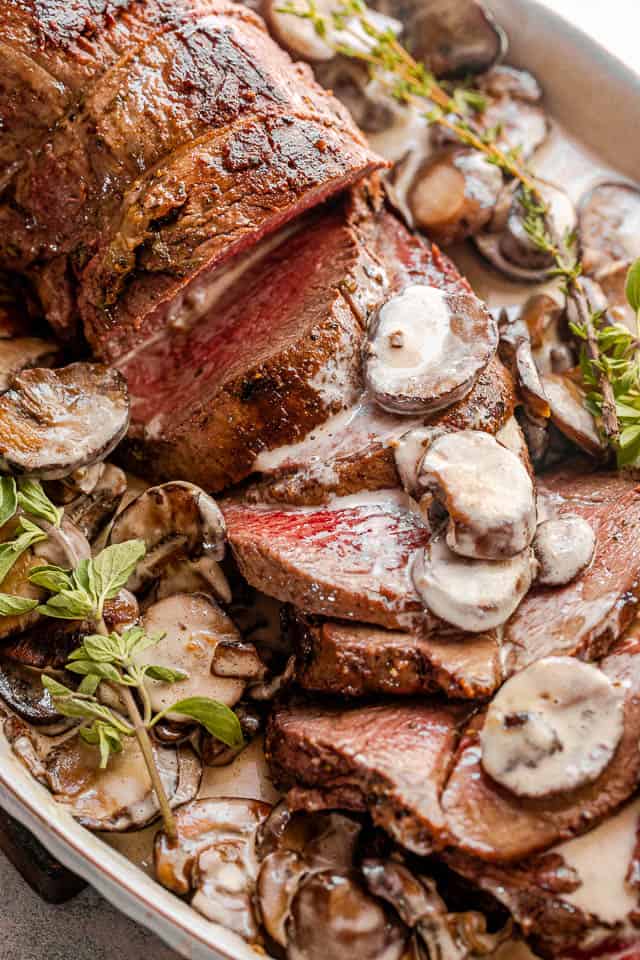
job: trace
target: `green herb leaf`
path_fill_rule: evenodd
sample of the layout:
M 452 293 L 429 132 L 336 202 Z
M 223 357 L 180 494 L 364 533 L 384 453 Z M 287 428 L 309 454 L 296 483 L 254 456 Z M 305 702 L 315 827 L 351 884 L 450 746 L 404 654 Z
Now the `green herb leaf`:
M 74 589 L 82 590 L 92 599 L 94 608 L 97 608 L 98 602 L 98 597 L 96 588 L 95 577 L 92 559 L 86 558 L 80 562 L 72 574 L 73 585 Z
M 24 512 L 31 515 L 45 520 L 59 528 L 63 515 L 63 509 L 56 507 L 46 495 L 39 481 L 31 479 L 18 480 L 18 503 Z
M 636 314 L 640 311 L 640 257 L 631 266 L 628 272 L 626 282 L 626 297 L 629 304 Z
M 70 572 L 56 565 L 42 565 L 32 568 L 29 572 L 28 577 L 29 581 L 50 591 L 56 593 L 68 589 L 72 589 L 72 580 Z
M 42 614 L 53 618 L 73 620 L 81 620 L 94 616 L 94 605 L 92 599 L 82 590 L 64 590 L 48 599 L 45 604 L 40 605 L 37 609 Z
M 165 632 L 151 635 L 146 634 L 142 628 L 136 627 L 132 627 L 125 631 L 122 637 L 125 642 L 127 652 L 127 656 L 131 659 L 145 651 L 145 650 L 157 645 L 165 636 Z
M 91 696 L 94 695 L 101 681 L 100 677 L 94 674 L 90 674 L 83 677 L 81 682 L 78 687 L 78 693 Z
M 5 542 L 0 544 L 0 583 L 2 583 L 20 556 L 36 543 L 47 539 L 47 535 L 38 527 L 22 516 L 20 519 L 18 536 L 14 540 Z
M 38 601 L 29 598 L 0 593 L 0 616 L 19 616 L 31 611 L 38 605 Z
M 94 701 L 84 700 L 73 697 L 56 701 L 56 707 L 61 714 L 72 718 L 101 720 L 107 723 L 125 735 L 130 735 L 132 729 L 112 711 L 107 707 Z
M 188 674 L 181 671 L 168 668 L 163 666 L 155 665 L 146 665 L 143 670 L 147 676 L 153 679 L 161 682 L 172 683 L 184 680 L 188 678 Z
M 100 768 L 104 769 L 107 767 L 111 754 L 121 752 L 123 748 L 122 744 L 121 733 L 113 725 L 100 721 L 95 721 L 90 728 L 84 727 L 80 729 L 79 733 L 82 739 L 91 746 L 98 746 L 100 750 Z
M 17 508 L 17 491 L 15 481 L 13 477 L 2 477 L 0 480 L 0 527 L 6 523 L 15 515 Z
M 64 697 L 73 695 L 73 691 L 62 684 L 54 678 L 46 674 L 42 674 L 41 681 L 46 690 L 54 697 Z
M 229 707 L 217 701 L 203 697 L 191 697 L 177 702 L 162 714 L 169 712 L 178 713 L 196 720 L 211 734 L 216 737 L 228 746 L 237 748 L 243 746 L 244 740 L 238 717 Z
M 97 662 L 112 663 L 119 658 L 119 647 L 116 639 L 111 636 L 105 636 L 96 634 L 86 636 L 83 640 L 83 647 L 89 659 Z
M 99 599 L 97 612 L 101 613 L 103 603 L 107 599 L 113 598 L 125 585 L 139 562 L 145 556 L 146 548 L 143 540 L 132 540 L 107 547 L 92 561 L 91 565 L 95 579 L 95 590 Z
M 118 670 L 112 663 L 98 662 L 91 660 L 74 660 L 68 662 L 66 667 L 68 671 L 82 675 L 92 675 L 109 681 L 113 683 L 118 684 L 122 682 L 121 676 Z

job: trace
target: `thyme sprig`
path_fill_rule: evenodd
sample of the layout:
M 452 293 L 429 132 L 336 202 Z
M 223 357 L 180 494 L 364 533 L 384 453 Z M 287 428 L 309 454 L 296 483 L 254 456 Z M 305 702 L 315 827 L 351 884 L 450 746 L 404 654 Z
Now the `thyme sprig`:
M 552 236 L 548 223 L 549 207 L 537 184 L 535 176 L 524 162 L 519 149 L 504 149 L 499 145 L 500 128 L 485 129 L 476 122 L 475 115 L 484 112 L 486 100 L 482 92 L 466 86 L 449 88 L 447 84 L 440 83 L 424 64 L 415 60 L 398 40 L 393 30 L 380 28 L 369 18 L 367 6 L 362 0 L 338 0 L 335 9 L 326 16 L 319 11 L 315 0 L 286 0 L 277 11 L 309 20 L 317 34 L 339 54 L 366 63 L 371 73 L 396 100 L 405 104 L 428 104 L 422 112 L 426 120 L 447 130 L 463 144 L 483 154 L 487 161 L 498 167 L 506 177 L 519 183 L 525 214 L 524 226 L 533 244 L 549 255 L 554 265 L 549 274 L 562 280 L 567 297 L 574 303 L 580 322 L 588 368 L 600 399 L 597 404 L 591 403 L 608 443 L 618 452 L 620 439 L 619 406 L 614 385 L 611 381 L 611 357 L 601 355 L 602 349 L 611 349 L 610 336 L 601 337 L 600 321 L 580 280 L 582 269 L 579 258 L 574 254 L 575 238 L 568 238 L 561 244 Z M 640 424 L 640 412 L 634 424 L 623 424 L 623 429 Z M 626 355 L 620 363 L 633 364 L 631 356 Z M 354 42 L 344 42 L 351 34 Z

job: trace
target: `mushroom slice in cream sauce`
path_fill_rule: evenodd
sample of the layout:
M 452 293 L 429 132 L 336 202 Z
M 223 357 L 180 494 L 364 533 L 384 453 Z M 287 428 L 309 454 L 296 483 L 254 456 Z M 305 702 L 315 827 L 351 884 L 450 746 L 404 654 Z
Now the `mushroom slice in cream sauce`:
M 386 410 L 403 414 L 429 413 L 437 411 L 464 397 L 472 387 L 474 380 L 494 354 L 497 346 L 497 330 L 495 322 L 480 300 L 472 294 L 448 294 L 437 288 L 421 284 L 413 284 L 388 300 L 380 308 L 371 325 L 365 358 L 365 375 L 367 384 L 377 404 Z
M 9 388 L 0 398 L 0 471 L 46 479 L 59 479 L 80 468 L 107 457 L 125 435 L 129 420 L 129 401 L 125 379 L 114 369 L 98 364 L 76 363 L 60 369 L 28 369 L 13 377 Z
M 315 8 L 318 14 L 325 19 L 327 33 L 322 37 L 310 18 L 282 12 L 280 8 L 284 5 L 278 0 L 265 0 L 262 11 L 269 26 L 279 43 L 283 46 L 295 57 L 312 63 L 330 61 L 336 56 L 335 46 L 342 44 L 365 53 L 368 48 L 369 39 L 361 27 L 359 16 L 346 17 L 344 29 L 338 29 L 332 22 L 332 13 L 337 6 L 329 0 L 316 0 Z M 367 10 L 367 17 L 379 31 L 390 30 L 397 36 L 403 27 L 400 22 L 375 10 Z M 295 0 L 291 6 L 302 14 L 308 13 L 306 2 Z
M 426 608 L 439 618 L 463 630 L 476 633 L 483 632 L 499 626 L 507 620 L 518 606 L 528 591 L 534 578 L 537 566 L 532 551 L 528 548 L 515 556 L 501 560 L 474 560 L 462 557 L 450 550 L 444 535 L 440 533 L 417 555 L 412 572 L 414 585 Z
M 590 564 L 595 552 L 596 540 L 594 531 L 590 524 L 582 517 L 570 515 L 547 520 L 540 524 L 537 529 L 533 547 L 539 566 L 537 583 L 547 586 L 560 586 L 571 582 Z
M 482 766 L 486 773 L 508 790 L 522 797 L 543 797 L 575 789 L 596 780 L 612 760 L 622 736 L 624 724 L 624 690 L 595 666 L 570 657 L 549 657 L 536 662 L 508 680 L 491 701 L 481 734 Z
M 259 659 L 253 645 L 244 643 L 233 623 L 213 600 L 202 594 L 177 594 L 157 602 L 146 611 L 143 621 L 144 630 L 149 636 L 164 635 L 158 643 L 139 654 L 135 661 L 140 665 L 155 664 L 186 673 L 186 679 L 170 684 L 148 678 L 145 681 L 152 707 L 156 711 L 164 710 L 177 700 L 195 696 L 209 697 L 230 706 L 238 702 L 244 692 L 245 682 L 236 669 L 236 675 L 222 675 L 214 673 L 216 655 L 221 644 L 225 647 L 228 661 L 229 646 L 238 648 L 238 656 L 244 653 L 245 675 L 255 676 L 255 666 Z M 183 719 L 178 715 L 168 714 L 169 718 L 176 721 Z
M 141 828 L 154 821 L 159 816 L 159 808 L 139 745 L 134 737 L 123 737 L 123 751 L 111 756 L 108 767 L 101 771 L 99 751 L 87 744 L 75 733 L 54 740 L 37 734 L 15 718 L 9 718 L 4 724 L 4 731 L 14 751 L 37 779 L 48 787 L 57 802 L 84 826 L 92 830 L 116 832 Z M 193 799 L 199 789 L 202 767 L 190 747 L 166 748 L 155 744 L 153 748 L 157 766 L 171 806 L 175 807 Z
M 0 355 L 0 394 L 11 386 L 12 377 L 24 369 L 35 367 L 50 367 L 59 358 L 59 347 L 55 342 L 32 337 L 18 337 L 13 339 L 3 339 Z
M 594 457 L 602 457 L 606 452 L 606 445 L 599 433 L 594 418 L 586 407 L 582 390 L 568 375 L 547 374 L 542 377 L 542 385 L 549 404 L 551 420 L 558 430 L 587 454 Z
M 463 557 L 495 560 L 515 556 L 525 550 L 533 539 L 536 527 L 536 508 L 533 483 L 528 472 L 519 458 L 487 433 L 466 430 L 448 434 L 437 439 L 430 445 L 420 464 L 418 483 L 420 489 L 432 493 L 449 514 L 446 542 L 449 548 Z

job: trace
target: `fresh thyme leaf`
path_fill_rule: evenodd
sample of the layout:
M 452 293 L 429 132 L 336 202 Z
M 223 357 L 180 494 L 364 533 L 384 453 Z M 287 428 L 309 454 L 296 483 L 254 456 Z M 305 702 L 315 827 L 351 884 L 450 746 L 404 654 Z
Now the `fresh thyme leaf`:
M 640 313 L 640 257 L 631 266 L 627 275 L 625 292 L 627 300 L 629 304 L 636 314 Z
M 52 596 L 43 604 L 36 609 L 44 615 L 52 618 L 74 620 L 82 620 L 92 617 L 94 613 L 94 604 L 92 598 L 83 590 L 69 590 L 65 589 Z
M 184 680 L 188 678 L 188 674 L 184 672 L 157 665 L 145 665 L 144 670 L 145 674 L 152 679 L 162 682 L 172 683 Z
M 18 483 L 18 492 L 17 497 L 19 506 L 26 513 L 47 521 L 53 525 L 59 528 L 63 515 L 63 509 L 56 507 L 46 495 L 39 481 L 30 479 L 20 479 Z
M 62 684 L 54 678 L 47 674 L 42 674 L 41 680 L 43 687 L 54 697 L 58 697 L 73 696 L 73 691 Z
M 139 562 L 144 556 L 147 551 L 143 540 L 130 540 L 122 543 L 112 545 L 106 548 L 91 561 L 88 567 L 92 572 L 95 579 L 95 591 L 98 598 L 98 615 L 101 615 L 104 601 L 113 598 L 124 587 Z
M 13 477 L 2 477 L 0 480 L 0 528 L 6 523 L 15 515 L 17 508 L 17 490 L 15 481 Z
M 196 720 L 211 734 L 230 747 L 239 748 L 244 744 L 244 739 L 237 715 L 227 706 L 217 701 L 208 698 L 196 696 L 179 701 L 157 716 L 162 716 L 169 712 L 184 715 Z
M 56 565 L 49 564 L 33 567 L 29 572 L 28 577 L 29 581 L 50 591 L 55 593 L 67 589 L 72 589 L 72 579 L 70 573 L 63 568 Z
M 20 517 L 18 536 L 14 540 L 0 543 L 0 584 L 2 583 L 20 556 L 36 543 L 48 538 L 41 529 L 24 517 Z
M 0 593 L 0 616 L 20 616 L 34 609 L 38 605 L 38 601 L 29 598 Z

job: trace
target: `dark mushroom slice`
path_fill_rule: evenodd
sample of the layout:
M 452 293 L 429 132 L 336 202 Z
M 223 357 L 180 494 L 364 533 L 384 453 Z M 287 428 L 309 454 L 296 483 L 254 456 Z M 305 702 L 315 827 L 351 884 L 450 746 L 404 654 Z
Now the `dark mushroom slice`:
M 228 648 L 233 647 L 238 658 L 240 647 L 245 659 L 251 659 L 251 673 L 255 675 L 255 668 L 260 662 L 254 647 L 244 642 L 232 621 L 211 598 L 202 594 L 177 594 L 157 602 L 146 611 L 143 620 L 144 631 L 151 636 L 161 635 L 162 639 L 152 647 L 142 652 L 135 660 L 139 665 L 152 664 L 178 670 L 186 674 L 186 678 L 175 684 L 169 684 L 146 677 L 145 683 L 152 707 L 156 711 L 164 710 L 178 699 L 200 696 L 216 700 L 231 707 L 240 700 L 245 688 L 247 678 L 229 671 L 224 675 L 214 672 L 220 644 L 227 650 L 219 656 L 229 666 Z M 168 714 L 169 719 L 180 722 L 180 715 Z
M 579 386 L 567 375 L 546 374 L 542 379 L 544 390 L 549 403 L 552 422 L 563 434 L 577 446 L 592 457 L 601 458 L 606 454 L 607 447 L 598 431 L 595 420 L 585 405 L 585 397 Z
M 449 548 L 461 556 L 483 560 L 498 560 L 518 555 L 530 545 L 536 531 L 536 507 L 533 483 L 530 475 L 520 458 L 488 433 L 466 430 L 447 434 L 437 439 L 430 445 L 421 462 L 418 478 L 418 488 L 433 495 L 448 515 L 446 542 Z
M 551 373 L 563 373 L 575 366 L 576 358 L 574 347 L 570 340 L 567 321 L 574 318 L 569 316 L 571 301 L 564 307 L 552 296 L 542 293 L 537 293 L 528 298 L 521 309 L 520 318 L 528 332 L 533 358 L 540 375 Z M 606 307 L 606 303 L 600 303 L 592 293 L 590 300 L 593 308 Z M 583 285 L 590 285 L 587 278 L 583 278 Z
M 473 237 L 480 252 L 492 265 L 511 279 L 537 283 L 548 279 L 555 265 L 552 255 L 541 249 L 530 236 L 525 226 L 526 216 L 521 189 L 512 184 L 507 184 L 503 189 L 503 196 L 499 201 L 492 219 L 487 228 Z M 563 190 L 545 181 L 538 180 L 536 185 L 548 209 L 545 219 L 547 232 L 560 249 L 564 249 L 567 237 L 575 229 L 576 215 L 572 202 Z
M 59 346 L 55 342 L 33 337 L 19 337 L 19 338 L 3 340 L 0 352 L 0 394 L 10 387 L 13 376 L 23 370 L 34 367 L 50 367 L 56 362 L 60 354 Z
M 48 495 L 56 504 L 65 506 L 81 496 L 90 494 L 96 487 L 107 465 L 102 462 L 98 462 L 89 466 L 80 468 L 67 476 L 58 480 L 45 482 L 45 488 Z
M 358 127 L 368 133 L 379 133 L 392 127 L 399 111 L 399 104 L 383 86 L 371 76 L 366 63 L 337 54 L 329 61 L 314 63 L 314 76 L 326 89 L 330 89 L 333 93 L 348 109 Z
M 65 504 L 65 516 L 69 518 L 91 543 L 95 540 L 114 516 L 127 490 L 127 480 L 125 472 L 111 463 L 97 465 L 100 469 L 100 476 L 90 490 L 81 492 L 73 499 Z
M 495 322 L 483 303 L 472 293 L 447 293 L 437 288 L 422 284 L 413 284 L 389 299 L 380 307 L 372 322 L 366 347 L 365 366 L 366 382 L 377 404 L 386 410 L 401 414 L 432 413 L 447 407 L 463 397 L 470 391 L 476 379 L 496 351 L 498 336 Z
M 312 875 L 301 884 L 292 900 L 289 918 L 286 926 L 287 944 L 287 960 L 342 960 L 349 955 L 364 960 L 400 960 L 405 953 L 407 932 L 403 925 L 376 899 L 367 892 L 356 871 L 342 872 L 327 870 Z
M 624 690 L 596 666 L 568 657 L 548 657 L 535 662 L 506 682 L 491 701 L 480 737 L 483 770 L 505 789 L 521 797 L 539 798 L 574 790 L 595 781 L 610 763 L 622 738 L 624 727 Z
M 14 751 L 35 777 L 51 791 L 57 803 L 88 829 L 111 832 L 140 829 L 158 818 L 159 808 L 137 740 L 132 737 L 124 737 L 122 753 L 113 754 L 105 771 L 99 768 L 100 758 L 99 751 L 85 743 L 76 733 L 54 743 L 38 736 L 25 724 L 11 718 L 4 724 L 4 731 Z M 152 749 L 171 807 L 177 807 L 193 799 L 198 791 L 201 775 L 201 765 L 191 748 L 185 747 L 174 749 L 155 744 Z
M 253 897 L 258 866 L 256 851 L 256 837 L 259 828 L 269 814 L 270 806 L 257 800 L 233 798 L 212 798 L 192 801 L 176 811 L 177 842 L 173 844 L 162 830 L 156 835 L 154 850 L 156 880 L 179 895 L 194 894 L 191 902 L 194 908 L 210 919 L 234 930 L 250 941 L 258 935 L 258 925 L 253 905 Z
M 147 550 L 145 558 L 137 567 L 128 584 L 129 588 L 135 592 L 161 579 L 165 573 L 175 572 L 176 565 L 186 562 L 195 564 L 199 576 L 206 580 L 210 592 L 227 602 L 231 599 L 229 586 L 218 564 L 224 558 L 226 542 L 226 529 L 223 516 L 215 501 L 197 486 L 188 482 L 174 481 L 147 489 L 127 506 L 115 519 L 109 537 L 110 543 L 118 543 L 134 538 L 144 540 Z
M 126 382 L 116 370 L 99 364 L 76 363 L 56 370 L 40 369 L 26 370 L 12 378 L 9 389 L 0 397 L 0 471 L 46 479 L 58 479 L 82 467 L 107 457 L 126 433 L 129 419 L 129 403 Z
M 458 147 L 454 147 L 436 152 L 418 170 L 408 190 L 408 204 L 414 226 L 426 232 L 431 240 L 443 246 L 459 242 L 481 231 L 490 221 L 503 185 L 503 177 L 500 170 L 475 151 Z
M 417 1 L 409 4 L 399 2 L 405 16 L 398 10 L 397 15 L 403 21 L 405 29 L 405 40 L 413 56 L 425 62 L 429 69 L 439 76 L 459 75 L 484 72 L 503 57 L 507 49 L 507 37 L 484 4 L 476 0 L 430 0 L 429 4 Z M 396 16 L 396 1 L 392 0 L 389 12 Z
M 55 707 L 49 693 L 42 684 L 42 672 L 23 665 L 3 656 L 0 659 L 0 698 L 22 719 L 34 725 L 51 724 L 56 723 L 62 719 Z
M 502 560 L 472 560 L 454 553 L 449 547 L 443 534 L 439 534 L 419 553 L 413 567 L 413 582 L 425 606 L 430 612 L 444 621 L 471 633 L 485 632 L 504 624 L 517 608 L 531 586 L 536 572 L 536 564 L 532 551 L 528 548 L 516 555 Z
M 534 75 L 527 71 L 503 64 L 497 64 L 477 79 L 477 87 L 492 98 L 510 97 L 529 103 L 538 103 L 542 100 L 543 94 L 542 88 Z
M 536 583 L 546 586 L 563 586 L 569 583 L 588 567 L 594 556 L 596 544 L 596 537 L 592 526 L 582 517 L 568 515 L 547 520 L 541 523 L 537 529 L 533 547 L 539 567 Z
M 582 198 L 579 207 L 579 236 L 583 267 L 586 273 L 598 279 L 600 271 L 620 261 L 627 265 L 640 256 L 640 191 L 636 186 L 621 182 L 605 182 L 596 186 Z

